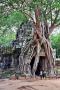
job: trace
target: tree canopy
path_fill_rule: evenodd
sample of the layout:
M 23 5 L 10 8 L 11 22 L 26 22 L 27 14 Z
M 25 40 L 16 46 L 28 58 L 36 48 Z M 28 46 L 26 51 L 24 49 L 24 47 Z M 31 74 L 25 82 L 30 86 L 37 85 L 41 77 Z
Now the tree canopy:
M 27 20 L 26 16 L 25 16 L 20 12 L 16 11 L 12 11 L 9 15 L 5 16 L 6 15 L 2 15 L 2 13 L 0 13 L 1 17 L 0 18 L 0 44 L 3 45 L 7 45 L 8 46 L 9 45 L 11 41 L 16 39 L 16 35 L 15 37 L 16 33 L 16 32 L 22 22 Z
M 32 13 L 36 12 L 35 11 L 35 8 L 38 6 L 40 10 L 40 14 L 41 12 L 39 19 L 41 20 L 39 21 L 44 21 L 48 23 L 49 25 L 50 33 L 52 32 L 54 28 L 60 25 L 60 14 L 59 16 L 60 12 L 60 0 L 0 0 L 0 38 L 1 36 L 0 41 L 1 44 L 5 44 L 7 42 L 9 43 L 11 40 L 15 39 L 15 32 L 11 29 L 15 27 L 16 27 L 15 29 L 19 27 L 21 23 L 27 20 L 27 17 L 31 18 L 34 22 L 33 16 L 32 18 Z M 6 42 L 4 42 L 5 40 Z

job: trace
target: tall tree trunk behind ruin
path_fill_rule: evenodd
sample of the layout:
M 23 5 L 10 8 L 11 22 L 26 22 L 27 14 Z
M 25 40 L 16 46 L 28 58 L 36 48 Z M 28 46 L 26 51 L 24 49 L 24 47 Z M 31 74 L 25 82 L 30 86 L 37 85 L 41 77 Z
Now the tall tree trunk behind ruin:
M 41 50 L 41 46 L 39 40 L 40 40 L 39 36 L 37 35 L 37 32 L 41 34 L 40 21 L 39 22 L 40 10 L 37 7 L 35 11 L 35 19 L 36 19 L 36 23 L 35 23 L 35 33 L 34 33 L 34 40 L 36 43 L 37 47 L 36 47 L 36 56 L 35 56 L 35 60 L 32 71 L 33 71 L 34 77 L 35 77 L 35 73 L 37 69 L 38 63 L 39 62 L 39 58 L 40 58 L 40 50 Z M 37 31 L 37 32 L 36 31 Z
M 35 23 L 35 33 L 34 33 L 34 40 L 35 40 L 37 47 L 36 52 L 37 52 L 36 57 L 35 57 L 35 62 L 34 62 L 33 69 L 32 69 L 34 73 L 34 76 L 37 68 L 37 69 L 38 63 L 39 62 L 39 54 L 40 54 L 40 50 L 41 50 L 41 44 L 43 40 L 44 51 L 45 50 L 46 57 L 48 64 L 47 63 L 48 67 L 47 68 L 50 70 L 51 73 L 51 70 L 53 70 L 53 64 L 52 63 L 53 63 L 53 56 L 52 56 L 52 50 L 50 46 L 49 36 L 48 36 L 48 24 L 47 23 L 45 24 L 45 30 L 44 30 L 46 33 L 44 33 L 44 37 L 42 36 L 42 29 L 41 28 L 39 17 L 40 17 L 40 11 L 38 7 L 36 8 L 36 10 L 35 10 L 35 19 L 36 19 L 36 23 Z M 48 68 L 49 67 L 49 68 Z

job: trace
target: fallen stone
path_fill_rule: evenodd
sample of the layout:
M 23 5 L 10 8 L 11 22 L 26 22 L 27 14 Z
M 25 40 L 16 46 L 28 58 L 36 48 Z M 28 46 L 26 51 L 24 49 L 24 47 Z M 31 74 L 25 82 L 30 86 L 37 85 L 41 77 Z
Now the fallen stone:
M 13 80 L 17 80 L 18 78 L 15 74 L 13 75 L 8 79 Z

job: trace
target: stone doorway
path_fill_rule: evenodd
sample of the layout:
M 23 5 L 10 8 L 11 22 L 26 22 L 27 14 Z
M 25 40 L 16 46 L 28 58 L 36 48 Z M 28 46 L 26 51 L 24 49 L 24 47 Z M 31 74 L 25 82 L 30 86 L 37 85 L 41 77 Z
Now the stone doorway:
M 39 76 L 41 70 L 45 70 L 45 66 L 46 62 L 45 63 L 46 59 L 45 61 L 45 56 L 40 56 L 40 59 L 38 63 L 37 69 L 35 73 L 35 74 Z M 33 57 L 30 63 L 31 68 L 31 72 L 34 64 L 35 58 L 36 57 Z

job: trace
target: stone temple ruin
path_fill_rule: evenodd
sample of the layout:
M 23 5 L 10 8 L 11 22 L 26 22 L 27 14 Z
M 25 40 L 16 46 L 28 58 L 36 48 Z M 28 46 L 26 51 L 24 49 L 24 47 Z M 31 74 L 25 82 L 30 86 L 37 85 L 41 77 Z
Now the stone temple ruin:
M 34 29 L 32 21 L 27 21 L 29 22 L 26 22 L 20 26 L 20 27 L 17 32 L 16 37 L 16 39 L 19 43 L 20 49 L 21 47 L 21 52 L 19 56 L 19 60 L 20 72 L 22 73 L 26 72 L 24 73 L 32 73 L 32 75 L 34 71 L 33 71 L 35 59 L 36 53 L 36 49 L 35 42 L 33 40 Z M 49 73 L 50 71 L 49 72 L 50 69 L 48 68 L 51 68 L 48 61 L 46 59 L 46 53 L 45 53 L 43 44 L 42 43 L 40 52 L 39 56 L 39 60 L 35 73 L 37 75 L 39 75 L 40 71 L 43 70 L 44 70 Z
M 34 72 L 34 69 L 33 68 L 37 69 L 35 71 L 36 76 L 37 74 L 38 76 L 41 70 L 46 70 L 44 71 L 48 72 L 48 74 L 49 74 L 51 66 L 54 66 L 49 64 L 50 62 L 51 64 L 51 62 L 46 59 L 46 55 L 43 44 L 42 43 L 41 48 L 39 54 L 39 61 L 37 63 L 37 67 L 34 66 L 34 62 L 36 65 L 35 61 L 36 62 L 35 58 L 36 56 L 36 44 L 33 39 L 34 31 L 34 27 L 32 26 L 34 26 L 32 21 L 29 21 L 22 23 L 17 31 L 16 36 L 16 40 L 12 41 L 12 47 L 13 47 L 11 52 L 12 53 L 7 55 L 10 55 L 11 61 L 11 67 L 18 68 L 21 74 L 24 73 L 26 73 L 27 75 L 27 73 L 31 75 L 32 74 L 33 76 Z M 54 60 L 52 63 L 53 64 Z

